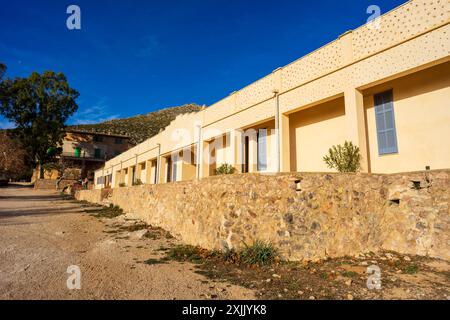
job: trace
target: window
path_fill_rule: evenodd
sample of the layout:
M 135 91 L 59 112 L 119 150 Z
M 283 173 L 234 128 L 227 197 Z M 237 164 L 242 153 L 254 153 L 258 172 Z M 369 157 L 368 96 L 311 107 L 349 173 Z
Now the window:
M 102 142 L 103 141 L 103 137 L 101 136 L 94 136 L 93 139 L 94 142 Z
M 95 150 L 94 148 L 94 155 L 95 159 L 99 159 L 102 158 L 102 153 L 101 149 L 96 148 Z
M 395 119 L 393 101 L 393 96 L 392 89 L 388 91 L 374 95 L 375 115 L 376 119 L 377 135 L 379 155 L 398 153 L 397 136 L 396 134 Z
M 115 138 L 115 144 L 122 144 L 123 142 L 122 138 Z
M 266 171 L 267 169 L 267 129 L 260 129 L 259 131 L 258 129 L 257 140 L 257 170 L 260 171 Z

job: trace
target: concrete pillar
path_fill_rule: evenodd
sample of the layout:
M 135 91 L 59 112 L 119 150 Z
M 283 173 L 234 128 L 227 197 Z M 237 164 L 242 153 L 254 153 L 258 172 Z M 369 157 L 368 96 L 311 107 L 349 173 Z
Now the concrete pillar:
M 250 130 L 249 139 L 249 172 L 257 172 L 257 131 L 255 130 Z
M 201 178 L 208 177 L 209 175 L 210 156 L 209 149 L 209 144 L 211 144 L 207 141 L 202 141 L 202 144 L 200 149 L 201 153 L 201 157 L 200 168 Z
M 354 88 L 347 88 L 344 93 L 345 99 L 345 112 L 347 132 L 347 140 L 352 142 L 352 143 L 360 148 L 360 152 L 362 157 L 361 166 L 361 172 L 369 172 L 369 168 L 367 148 L 367 144 L 364 109 L 363 97 L 362 93 L 358 90 Z
M 159 164 L 159 176 L 157 180 L 160 182 L 158 183 L 165 183 L 166 181 L 166 173 L 167 167 L 166 169 L 167 163 L 167 158 L 165 157 L 160 156 L 159 159 L 160 159 Z
M 229 163 L 232 164 L 236 170 L 236 172 L 242 172 L 243 157 L 242 130 L 238 129 L 239 130 L 231 130 L 230 133 L 230 149 L 233 154 L 233 161 Z
M 291 172 L 290 159 L 290 154 L 291 150 L 290 141 L 290 132 L 289 119 L 289 115 L 280 114 L 279 142 L 280 146 L 280 172 Z
M 133 186 L 133 172 L 135 169 L 135 167 L 134 166 L 130 166 L 128 169 L 128 177 L 127 186 Z

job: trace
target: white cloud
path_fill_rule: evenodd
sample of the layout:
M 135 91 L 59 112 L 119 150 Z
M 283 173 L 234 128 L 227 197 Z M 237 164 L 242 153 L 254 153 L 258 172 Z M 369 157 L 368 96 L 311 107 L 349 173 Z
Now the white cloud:
M 121 114 L 112 114 L 109 112 L 109 108 L 106 102 L 106 98 L 100 98 L 98 103 L 89 107 L 78 110 L 70 122 L 75 125 L 88 124 L 94 124 L 103 122 L 119 118 Z

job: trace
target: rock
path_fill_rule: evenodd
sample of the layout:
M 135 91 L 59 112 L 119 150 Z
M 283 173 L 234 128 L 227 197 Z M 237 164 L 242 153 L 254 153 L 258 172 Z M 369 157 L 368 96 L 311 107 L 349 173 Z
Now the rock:
M 297 291 L 298 295 L 303 295 L 305 293 L 302 291 L 298 291 L 298 293 Z
M 282 295 L 280 294 L 278 294 L 278 298 L 282 298 Z
M 387 259 L 392 260 L 395 258 L 392 254 L 388 253 L 385 254 L 385 255 Z
M 273 280 L 271 279 L 267 279 L 266 282 L 269 283 Z
M 310 300 L 315 300 L 315 297 L 314 296 L 310 296 L 309 299 Z
M 350 286 L 352 284 L 352 280 L 350 279 L 346 281 L 345 280 L 345 284 L 348 286 Z
M 281 279 L 281 276 L 277 274 L 273 274 L 272 277 L 275 278 Z
M 288 291 L 289 290 L 285 288 L 284 291 L 285 292 L 287 293 Z
M 411 261 L 411 258 L 407 256 L 405 256 L 402 258 L 406 261 Z
M 141 239 L 146 235 L 148 231 L 147 229 L 142 229 L 144 230 L 139 230 L 134 232 L 130 234 L 133 238 L 140 239 Z
M 355 298 L 350 294 L 348 294 L 347 297 L 348 300 L 352 300 Z

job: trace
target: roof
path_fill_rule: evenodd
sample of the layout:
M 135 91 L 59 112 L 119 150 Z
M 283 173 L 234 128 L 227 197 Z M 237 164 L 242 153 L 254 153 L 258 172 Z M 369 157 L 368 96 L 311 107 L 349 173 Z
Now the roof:
M 91 131 L 84 130 L 70 129 L 68 129 L 64 130 L 68 133 L 74 133 L 91 135 L 104 136 L 121 138 L 126 139 L 131 139 L 131 137 L 126 135 L 122 135 L 111 133 L 106 133 Z

